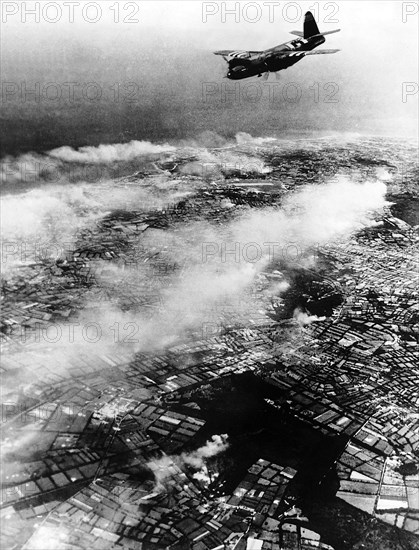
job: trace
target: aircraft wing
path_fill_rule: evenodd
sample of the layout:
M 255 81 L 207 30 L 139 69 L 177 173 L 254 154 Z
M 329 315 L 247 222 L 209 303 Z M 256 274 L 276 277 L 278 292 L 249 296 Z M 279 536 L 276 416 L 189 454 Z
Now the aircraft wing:
M 332 54 L 340 51 L 340 49 L 324 49 L 322 50 L 314 50 L 307 52 L 305 52 L 305 55 L 327 54 Z
M 275 56 L 284 58 L 289 57 L 299 57 L 309 55 L 328 54 L 332 54 L 337 52 L 341 50 L 337 49 L 322 49 L 324 50 L 320 50 L 304 51 L 303 50 L 297 51 L 282 51 L 274 52 Z
M 213 52 L 216 55 L 220 55 L 224 57 L 227 57 L 233 54 L 241 54 L 236 56 L 241 58 L 242 54 L 247 54 L 247 56 L 257 55 L 262 53 L 264 52 L 258 51 L 246 51 L 246 52 L 238 50 L 222 50 Z
M 213 52 L 215 55 L 227 56 L 234 52 L 236 50 L 222 50 Z

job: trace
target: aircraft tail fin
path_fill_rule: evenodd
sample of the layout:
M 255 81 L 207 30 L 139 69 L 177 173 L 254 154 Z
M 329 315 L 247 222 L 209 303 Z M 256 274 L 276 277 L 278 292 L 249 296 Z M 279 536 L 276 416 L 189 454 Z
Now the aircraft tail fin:
M 312 36 L 320 34 L 317 24 L 313 15 L 309 10 L 305 15 L 304 26 L 304 38 L 306 39 L 312 37 Z

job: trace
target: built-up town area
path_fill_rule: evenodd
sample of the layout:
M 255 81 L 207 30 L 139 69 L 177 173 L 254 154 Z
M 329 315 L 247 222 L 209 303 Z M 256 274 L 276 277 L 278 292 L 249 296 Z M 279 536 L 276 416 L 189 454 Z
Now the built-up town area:
M 194 152 L 179 153 L 155 162 L 150 170 L 99 185 L 114 185 L 117 193 L 142 185 L 154 190 L 163 179 L 174 189 L 192 188 L 166 206 L 144 209 L 135 205 L 113 211 L 77 231 L 72 247 L 55 257 L 28 256 L 4 276 L 1 318 L 3 356 L 1 366 L 3 390 L 1 523 L 4 549 L 136 549 L 250 550 L 419 548 L 419 406 L 417 225 L 411 205 L 418 204 L 417 168 L 412 146 L 400 140 L 350 138 L 346 141 L 284 142 L 281 146 L 249 144 L 234 148 L 237 154 L 258 156 L 269 169 L 259 174 L 231 170 L 205 176 L 182 169 L 194 162 Z M 184 228 L 202 221 L 219 229 L 250 209 L 279 208 L 284 196 L 307 184 L 318 185 L 340 172 L 360 181 L 385 173 L 388 205 L 375 214 L 375 224 L 354 231 L 346 238 L 324 243 L 315 250 L 316 263 L 307 264 L 308 250 L 292 259 L 282 257 L 264 265 L 240 296 L 221 295 L 209 302 L 205 315 L 190 323 L 169 311 L 176 291 L 188 277 L 198 248 L 185 248 Z M 161 346 L 138 346 L 136 319 L 151 326 L 147 343 L 170 335 Z M 288 287 L 276 297 L 266 291 L 286 278 Z M 6 250 L 11 258 L 19 252 L 15 243 Z M 104 321 L 112 328 L 104 334 Z

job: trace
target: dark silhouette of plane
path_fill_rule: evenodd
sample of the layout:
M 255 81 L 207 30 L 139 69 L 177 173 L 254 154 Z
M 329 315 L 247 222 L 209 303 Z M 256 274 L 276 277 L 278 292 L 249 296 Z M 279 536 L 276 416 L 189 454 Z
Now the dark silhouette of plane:
M 223 56 L 228 64 L 228 69 L 227 78 L 237 80 L 251 77 L 256 75 L 260 77 L 263 73 L 267 73 L 263 78 L 268 78 L 270 72 L 275 72 L 283 70 L 295 64 L 307 55 L 324 54 L 332 54 L 341 50 L 335 49 L 328 49 L 313 51 L 314 49 L 325 42 L 325 35 L 339 32 L 340 29 L 320 33 L 313 15 L 309 11 L 305 13 L 304 28 L 304 32 L 296 31 L 292 31 L 291 34 L 297 35 L 299 38 L 263 51 L 243 51 L 223 50 L 214 52 L 214 54 Z

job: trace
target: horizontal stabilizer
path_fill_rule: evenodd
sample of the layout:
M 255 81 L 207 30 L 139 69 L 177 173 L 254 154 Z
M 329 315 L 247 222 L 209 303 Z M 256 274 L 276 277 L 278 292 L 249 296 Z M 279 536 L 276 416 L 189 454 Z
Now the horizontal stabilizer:
M 290 34 L 292 34 L 302 38 L 304 37 L 304 33 L 303 32 L 294 30 L 295 31 L 290 31 Z
M 337 29 L 335 30 L 334 30 L 322 32 L 316 35 L 314 35 L 310 38 L 313 38 L 328 35 L 335 33 L 340 32 L 341 29 Z
M 322 50 L 315 50 L 307 52 L 304 52 L 305 55 L 309 55 L 326 54 L 332 54 L 340 51 L 340 49 L 326 49 Z

